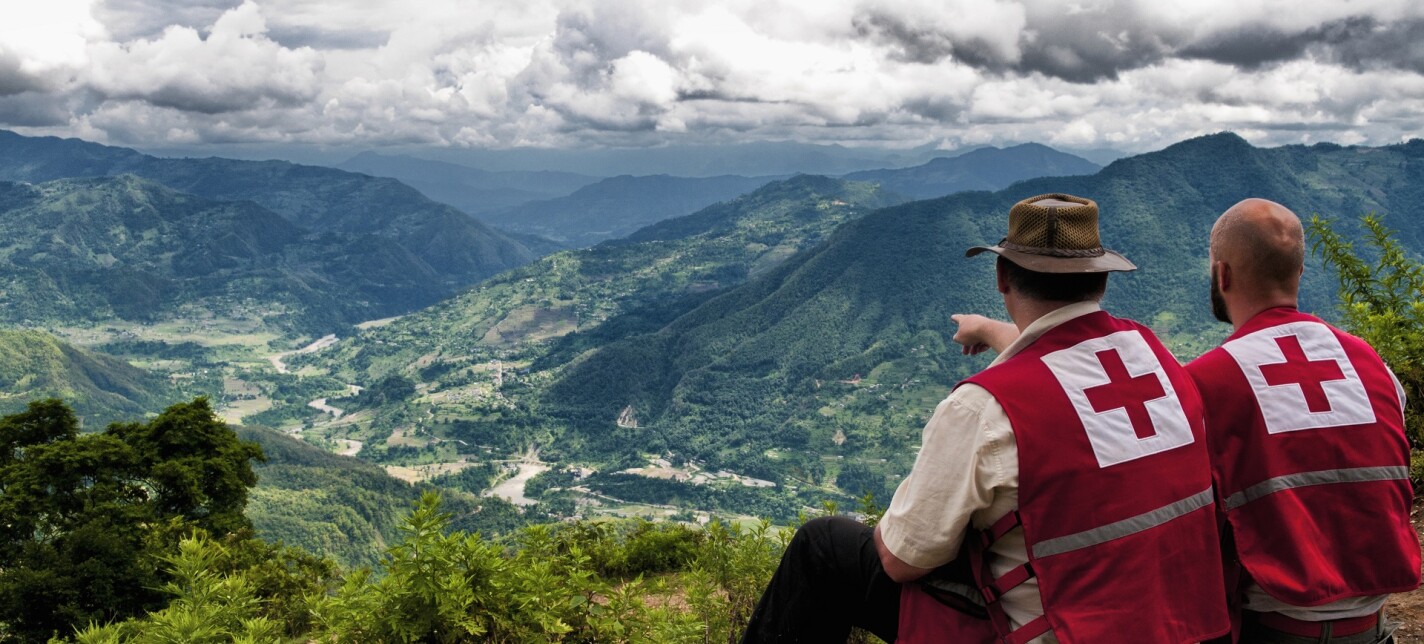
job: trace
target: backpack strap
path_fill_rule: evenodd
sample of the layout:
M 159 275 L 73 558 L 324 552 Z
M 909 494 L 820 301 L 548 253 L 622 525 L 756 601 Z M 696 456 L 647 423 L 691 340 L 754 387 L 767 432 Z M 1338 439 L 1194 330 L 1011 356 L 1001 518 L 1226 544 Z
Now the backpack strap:
M 1004 593 L 1035 577 L 1031 561 L 1019 566 L 998 577 L 994 577 L 988 562 L 987 552 L 992 544 L 1012 530 L 1022 525 L 1018 511 L 1012 511 L 983 531 L 977 532 L 977 538 L 968 539 L 966 545 L 969 552 L 971 570 L 981 593 L 985 599 L 988 615 L 1001 642 L 1005 644 L 1024 644 L 1052 630 L 1045 614 L 1015 629 L 1011 628 L 1010 621 L 1001 604 L 1001 599 Z

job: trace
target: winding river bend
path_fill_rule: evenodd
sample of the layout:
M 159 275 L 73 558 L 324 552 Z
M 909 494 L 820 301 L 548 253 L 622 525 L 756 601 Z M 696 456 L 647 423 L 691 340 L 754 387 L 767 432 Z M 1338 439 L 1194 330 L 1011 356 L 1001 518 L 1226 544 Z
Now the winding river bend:
M 538 449 L 531 447 L 518 461 L 518 472 L 513 476 L 503 481 L 486 492 L 485 495 L 503 498 L 518 506 L 524 507 L 536 504 L 536 500 L 527 498 L 524 493 L 526 483 L 535 476 L 550 469 L 549 465 L 538 460 Z

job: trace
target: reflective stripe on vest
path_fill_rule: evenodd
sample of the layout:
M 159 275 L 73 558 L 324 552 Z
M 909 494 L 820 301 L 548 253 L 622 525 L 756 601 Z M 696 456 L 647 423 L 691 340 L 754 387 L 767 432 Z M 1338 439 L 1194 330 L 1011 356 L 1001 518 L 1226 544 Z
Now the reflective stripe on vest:
M 1096 528 L 1039 542 L 1033 545 L 1033 553 L 1036 558 L 1047 557 L 1101 544 L 1153 528 L 1212 504 L 1215 497 L 1211 487 L 1206 490 L 1148 512 Z
M 1340 469 L 1294 473 L 1269 479 L 1251 486 L 1226 498 L 1224 503 L 1227 510 L 1234 510 L 1246 504 L 1274 493 L 1290 489 L 1327 484 L 1398 480 L 1409 480 L 1409 468 L 1405 466 L 1383 466 Z

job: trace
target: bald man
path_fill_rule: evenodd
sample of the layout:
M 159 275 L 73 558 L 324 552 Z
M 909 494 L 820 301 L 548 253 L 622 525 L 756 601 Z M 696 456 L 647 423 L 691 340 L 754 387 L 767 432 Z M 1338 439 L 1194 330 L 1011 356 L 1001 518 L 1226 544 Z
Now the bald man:
M 1212 314 L 1235 328 L 1223 345 L 1186 365 L 1205 402 L 1205 423 L 1231 575 L 1240 579 L 1230 591 L 1241 615 L 1234 636 L 1251 643 L 1332 642 L 1362 644 L 1393 641 L 1381 612 L 1387 594 L 1415 589 L 1420 583 L 1420 546 L 1410 523 L 1409 445 L 1403 430 L 1404 393 L 1396 378 L 1371 347 L 1363 341 L 1296 309 L 1305 253 L 1303 229 L 1297 216 L 1279 203 L 1250 198 L 1225 211 L 1215 223 L 1210 240 Z M 975 315 L 956 315 L 957 340 L 968 354 L 1007 347 L 1018 334 L 1014 326 Z
M 1227 543 L 1233 545 L 1242 577 L 1236 594 L 1242 610 L 1241 640 L 1252 642 L 1334 642 L 1369 643 L 1389 641 L 1391 630 L 1380 616 L 1387 594 L 1415 589 L 1420 583 L 1420 546 L 1410 523 L 1409 445 L 1403 430 L 1404 393 L 1395 377 L 1370 345 L 1296 308 L 1305 252 L 1302 226 L 1296 215 L 1279 203 L 1250 198 L 1225 211 L 1215 223 L 1210 240 L 1211 300 L 1214 316 L 1235 328 L 1225 343 L 1186 366 L 1206 403 L 1206 426 L 1220 508 L 1226 520 Z

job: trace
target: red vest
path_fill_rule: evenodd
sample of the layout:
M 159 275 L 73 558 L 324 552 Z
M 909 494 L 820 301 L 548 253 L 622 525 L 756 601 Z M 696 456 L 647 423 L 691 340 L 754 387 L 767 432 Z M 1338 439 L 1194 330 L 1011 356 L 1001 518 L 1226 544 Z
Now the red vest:
M 1011 633 L 999 632 L 1006 641 L 1025 641 L 1051 628 L 1060 642 L 1136 642 L 1174 644 L 1203 641 L 1229 632 L 1210 474 L 1201 418 L 1201 401 L 1188 375 L 1146 327 L 1096 311 L 1056 326 L 1012 358 L 964 381 L 987 389 L 1005 410 L 1014 431 L 1019 461 L 1019 522 L 1023 526 L 1030 563 L 996 579 L 986 593 L 994 615 L 996 595 L 1029 575 L 1037 576 L 1046 616 Z M 1002 521 L 992 531 L 998 535 L 1013 527 Z
M 1206 423 L 1220 503 L 1230 524 L 1239 561 L 1254 581 L 1272 597 L 1295 606 L 1315 606 L 1346 598 L 1408 591 L 1420 585 L 1420 544 L 1409 520 L 1412 492 L 1409 480 L 1409 445 L 1404 432 L 1401 395 L 1396 380 L 1376 352 L 1363 341 L 1293 308 L 1281 307 L 1259 313 L 1221 345 L 1187 366 L 1207 402 Z

